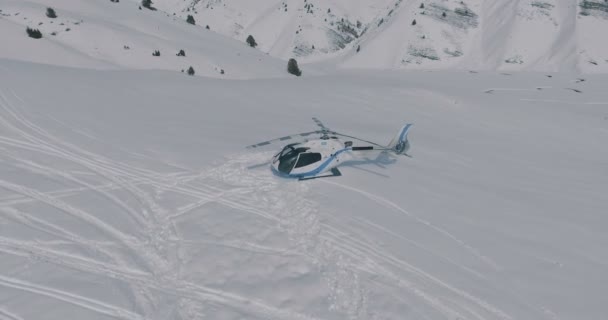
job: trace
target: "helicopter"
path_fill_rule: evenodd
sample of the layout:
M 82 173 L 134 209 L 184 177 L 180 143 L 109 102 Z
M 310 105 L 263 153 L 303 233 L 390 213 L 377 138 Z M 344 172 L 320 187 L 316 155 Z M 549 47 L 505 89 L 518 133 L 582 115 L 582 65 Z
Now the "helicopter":
M 301 181 L 320 178 L 341 176 L 338 166 L 351 158 L 354 152 L 366 152 L 375 151 L 412 157 L 406 153 L 410 147 L 407 135 L 413 124 L 406 124 L 402 126 L 387 146 L 334 131 L 325 126 L 318 118 L 314 117 L 312 119 L 320 129 L 313 131 L 289 135 L 247 146 L 248 149 L 255 149 L 267 146 L 275 142 L 295 141 L 284 146 L 281 151 L 272 157 L 271 168 L 275 174 L 282 177 L 295 178 Z M 365 145 L 355 146 L 352 140 L 367 144 Z M 309 139 L 309 136 L 320 135 L 314 139 Z

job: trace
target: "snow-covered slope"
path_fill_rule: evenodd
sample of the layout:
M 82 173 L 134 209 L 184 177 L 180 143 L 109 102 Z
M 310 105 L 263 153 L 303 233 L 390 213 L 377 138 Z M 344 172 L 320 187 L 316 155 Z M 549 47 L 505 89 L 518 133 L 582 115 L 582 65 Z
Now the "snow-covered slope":
M 436 68 L 563 71 L 608 72 L 608 45 L 603 40 L 603 30 L 608 30 L 608 4 L 603 0 L 516 0 L 512 1 L 454 0 L 370 0 L 362 1 L 336 0 L 156 0 L 158 7 L 182 17 L 193 15 L 200 24 L 209 25 L 211 29 L 243 41 L 250 33 L 256 39 L 261 50 L 282 58 L 298 57 L 303 61 L 317 61 L 334 57 L 337 53 L 341 58 L 332 61 L 346 68 Z
M 383 11 L 386 6 L 393 2 L 392 0 L 360 1 L 344 0 L 316 1 L 286 0 L 282 1 L 272 0 L 249 1 L 243 0 L 205 0 L 201 1 L 163 0 L 156 2 L 159 8 L 183 17 L 193 15 L 201 24 L 209 25 L 211 29 L 221 33 L 244 41 L 249 34 L 254 35 L 260 49 L 276 56 L 287 58 L 294 56 L 301 57 L 327 54 L 344 48 L 357 38 L 376 15 Z
M 0 60 L 0 317 L 11 319 L 284 319 L 601 319 L 605 318 L 608 254 L 607 216 L 608 166 L 608 125 L 606 76 L 598 75 L 577 79 L 568 75 L 423 72 L 393 73 L 360 72 L 317 77 L 236 81 L 183 76 L 171 71 L 107 71 L 76 69 Z M 309 117 L 318 115 L 329 127 L 380 142 L 387 141 L 402 122 L 416 123 L 410 135 L 413 158 L 361 158 L 342 165 L 343 177 L 300 182 L 273 177 L 267 162 L 275 150 L 246 152 L 243 145 L 315 128 Z
M 91 0 L 2 0 L 0 4 L 0 37 L 2 41 L 0 57 L 58 65 L 104 69 L 161 69 L 179 72 L 192 66 L 197 75 L 227 78 L 271 77 L 285 76 L 285 62 L 248 47 L 241 42 L 219 35 L 200 26 L 191 25 L 182 20 L 159 11 L 139 10 L 137 2 L 125 0 L 118 2 Z M 31 39 L 26 34 L 26 27 L 39 29 L 43 35 L 43 39 Z M 46 7 L 53 7 L 58 17 L 53 19 L 45 15 Z M 177 56 L 179 50 L 185 50 L 185 57 Z M 151 55 L 156 50 L 160 51 L 160 56 Z
M 608 194 L 608 74 L 580 76 L 579 72 L 607 72 L 607 45 L 601 38 L 608 16 L 608 3 L 593 0 L 491 1 L 409 0 L 155 0 L 156 11 L 139 8 L 139 0 L 0 0 L 0 319 L 362 319 L 432 319 L 515 320 L 602 319 L 606 318 Z M 416 124 L 410 134 L 412 158 L 368 155 L 341 164 L 342 177 L 301 182 L 274 177 L 267 163 L 280 144 L 248 153 L 242 146 L 315 128 L 312 117 L 319 117 L 332 129 L 385 143 L 405 121 Z M 305 62 L 303 79 L 286 75 L 284 59 L 294 56 Z M 42 39 L 27 38 L 25 27 L 41 29 Z M 243 39 L 254 34 L 260 48 L 248 48 Z M 201 77 L 187 77 L 179 72 L 191 65 Z M 427 71 L 374 71 L 374 69 L 423 68 Z M 55 8 L 58 18 L 45 17 L 47 6 Z M 519 70 L 563 71 L 559 73 L 513 72 Z M 485 69 L 493 72 L 456 71 L 452 69 Z M 191 13 L 197 25 L 184 22 Z M 186 57 L 175 55 L 182 48 Z
M 53 64 L 95 68 L 122 68 L 184 70 L 191 66 L 201 75 L 232 78 L 270 77 L 285 75 L 285 60 L 294 56 L 302 62 L 322 62 L 323 67 L 390 69 L 447 69 L 563 71 L 570 72 L 601 73 L 608 72 L 608 46 L 602 37 L 602 31 L 608 29 L 608 3 L 602 0 L 518 0 L 514 1 L 450 0 L 381 0 L 363 1 L 341 0 L 157 0 L 152 3 L 158 10 L 139 9 L 141 1 L 127 0 L 120 2 L 84 0 L 4 0 L 0 5 L 0 34 L 6 44 L 0 51 L 0 57 Z M 35 40 L 25 36 L 25 27 L 39 28 L 43 34 L 43 39 Z M 254 35 L 259 50 L 249 49 L 244 42 L 248 35 Z M 48 5 L 56 10 L 59 18 L 51 19 L 44 15 Z M 185 23 L 187 15 L 193 15 L 196 25 Z M 180 49 L 186 50 L 186 57 L 175 56 Z M 160 50 L 161 57 L 151 56 L 155 50 Z

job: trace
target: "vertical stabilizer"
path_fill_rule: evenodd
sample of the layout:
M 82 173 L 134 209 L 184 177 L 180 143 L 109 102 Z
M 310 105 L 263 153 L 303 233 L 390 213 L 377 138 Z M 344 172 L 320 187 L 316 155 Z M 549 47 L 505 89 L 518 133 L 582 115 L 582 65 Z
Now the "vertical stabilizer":
M 408 139 L 408 133 L 413 124 L 407 124 L 400 128 L 400 129 L 394 137 L 390 142 L 387 147 L 397 154 L 405 154 L 409 150 L 410 146 Z

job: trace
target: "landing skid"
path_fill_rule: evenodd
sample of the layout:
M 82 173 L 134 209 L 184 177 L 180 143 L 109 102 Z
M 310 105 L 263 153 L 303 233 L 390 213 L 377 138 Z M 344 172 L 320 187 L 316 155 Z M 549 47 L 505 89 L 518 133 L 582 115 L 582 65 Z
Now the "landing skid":
M 304 177 L 297 179 L 300 181 L 311 180 L 320 178 L 337 177 L 342 175 L 340 171 L 336 168 L 333 168 L 330 170 L 331 174 L 324 175 L 320 176 Z

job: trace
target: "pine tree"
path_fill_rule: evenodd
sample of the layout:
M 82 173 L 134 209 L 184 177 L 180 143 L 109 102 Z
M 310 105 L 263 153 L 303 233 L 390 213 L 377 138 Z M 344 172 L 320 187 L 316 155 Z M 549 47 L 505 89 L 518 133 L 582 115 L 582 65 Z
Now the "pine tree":
M 156 8 L 152 7 L 152 0 L 142 0 L 141 3 L 142 6 L 150 10 L 156 10 Z
M 42 34 L 38 29 L 34 29 L 28 27 L 26 28 L 26 32 L 30 38 L 38 39 L 42 38 Z
M 196 24 L 194 17 L 192 15 L 188 15 L 186 21 L 188 23 L 194 25 Z
M 188 75 L 193 76 L 195 73 L 195 71 L 193 67 L 191 66 L 190 66 L 187 71 Z
M 299 68 L 296 60 L 292 58 L 288 61 L 288 64 L 287 69 L 288 73 L 298 76 L 301 76 L 302 72 Z
M 415 19 L 414 19 L 411 24 L 412 25 L 416 25 L 417 23 Z
M 50 7 L 48 7 L 46 12 L 46 16 L 49 18 L 57 18 L 57 17 L 56 13 L 54 9 Z
M 258 45 L 256 41 L 255 40 L 252 35 L 249 35 L 246 40 L 246 41 L 250 46 L 254 48 Z

